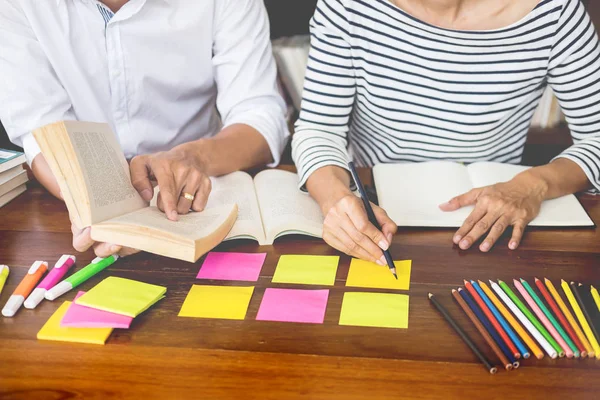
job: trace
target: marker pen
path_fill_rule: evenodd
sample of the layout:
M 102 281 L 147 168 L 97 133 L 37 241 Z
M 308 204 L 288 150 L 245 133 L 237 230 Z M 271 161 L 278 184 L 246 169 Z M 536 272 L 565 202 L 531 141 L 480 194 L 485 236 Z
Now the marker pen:
M 47 270 L 48 266 L 47 262 L 43 261 L 35 261 L 23 279 L 17 287 L 2 310 L 2 315 L 6 317 L 13 317 L 23 303 L 25 299 L 33 290 L 36 284 Z
M 104 258 L 97 257 L 88 265 L 75 273 L 52 288 L 46 291 L 45 296 L 46 300 L 54 300 L 69 291 L 78 286 L 106 268 L 114 263 L 119 258 L 118 255 L 111 255 L 110 257 Z
M 0 265 L 0 295 L 2 291 L 9 274 L 10 271 L 8 266 L 4 265 Z
M 76 257 L 72 255 L 63 255 L 56 263 L 54 267 L 33 291 L 25 301 L 24 304 L 25 308 L 34 309 L 44 298 L 46 291 L 53 287 L 65 276 L 68 271 L 75 263 Z

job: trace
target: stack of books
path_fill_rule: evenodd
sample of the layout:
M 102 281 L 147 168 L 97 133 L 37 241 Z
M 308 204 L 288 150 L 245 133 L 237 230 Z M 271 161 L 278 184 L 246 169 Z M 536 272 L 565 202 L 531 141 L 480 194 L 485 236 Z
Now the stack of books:
M 27 172 L 23 166 L 26 160 L 24 154 L 20 152 L 10 150 L 0 149 L 0 208 L 18 196 L 26 190 L 26 183 L 28 180 Z

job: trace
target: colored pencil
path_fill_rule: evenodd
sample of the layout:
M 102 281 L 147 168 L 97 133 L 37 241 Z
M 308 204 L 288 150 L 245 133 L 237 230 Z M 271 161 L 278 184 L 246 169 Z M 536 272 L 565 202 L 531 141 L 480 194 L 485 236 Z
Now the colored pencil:
M 497 372 L 497 368 L 490 363 L 490 362 L 477 347 L 469 337 L 452 318 L 444 307 L 440 304 L 432 293 L 428 294 L 429 299 L 436 308 L 442 315 L 450 325 L 459 335 L 467 345 L 479 359 L 484 365 L 490 374 L 494 374 Z
M 597 334 L 600 333 L 600 314 L 598 311 L 594 300 L 590 293 L 586 290 L 583 284 L 579 283 L 577 286 L 577 290 L 585 307 L 589 316 L 590 321 L 590 325 L 595 328 L 596 338 L 600 343 L 600 336 Z
M 568 322 L 555 301 L 552 297 L 548 290 L 544 285 L 541 280 L 535 277 L 535 283 L 543 297 L 545 298 L 546 302 L 550 307 L 560 322 L 560 323 L 578 349 L 581 357 L 587 357 L 587 351 L 579 339 L 571 326 Z
M 471 321 L 489 345 L 505 367 L 505 369 L 509 371 L 513 369 L 513 365 L 505 356 L 492 338 L 462 298 L 456 289 L 452 289 L 452 294 L 454 298 L 459 305 L 467 315 Z
M 464 288 L 459 288 L 458 291 L 461 296 L 488 332 L 492 337 L 498 346 L 502 351 L 506 357 L 513 366 L 513 368 L 519 368 L 519 362 L 515 358 L 506 344 L 499 335 L 498 333 L 470 295 L 469 295 L 468 291 L 463 289 Z
M 547 330 L 558 345 L 561 350 L 559 353 L 559 357 L 563 357 L 569 353 L 569 357 L 573 357 L 572 351 L 546 317 L 542 311 L 537 305 L 533 299 L 525 288 L 518 280 L 514 279 L 514 284 L 517 289 L 525 300 L 529 306 Z
M 483 300 L 471 283 L 465 280 L 465 287 L 469 292 L 500 336 L 510 350 L 513 357 L 517 359 L 521 356 L 513 342 L 510 339 L 500 324 L 496 319 Z
M 503 316 L 511 325 L 516 332 L 530 349 L 535 356 L 539 359 L 543 358 L 543 352 L 526 331 L 513 316 L 507 308 L 502 303 L 490 288 L 483 282 L 479 281 L 480 286 Z M 527 351 L 523 354 L 523 358 L 529 358 L 529 352 Z
M 479 285 L 478 283 L 472 280 L 471 283 L 492 313 L 498 321 L 516 347 L 520 355 L 524 358 L 528 358 L 530 355 L 528 351 L 523 344 L 511 327 L 499 311 L 492 302 L 491 300 Z
M 545 279 L 546 286 L 550 292 L 571 326 L 575 332 L 579 340 L 583 345 L 586 350 L 588 357 L 594 357 L 595 353 L 593 348 L 586 337 L 584 333 L 575 319 L 573 315 L 566 304 L 560 296 L 558 292 L 550 280 Z
M 562 353 L 564 357 L 564 353 L 562 349 L 556 342 L 549 333 L 531 312 L 506 283 L 500 280 L 499 279 L 499 284 L 503 290 L 526 316 L 529 320 L 535 327 L 543 336 L 548 343 L 549 343 L 556 353 L 556 356 L 558 356 Z M 539 343 L 543 346 L 542 342 Z
M 568 358 L 575 357 L 579 358 L 580 354 L 578 349 L 548 309 L 543 302 L 535 292 L 528 282 L 523 279 L 520 279 L 521 284 L 522 284 L 534 301 L 546 317 L 550 323 L 554 328 L 559 336 L 562 340 L 562 342 L 559 342 L 564 348 L 565 344 L 568 348 L 564 350 Z
M 587 320 L 592 332 L 595 337 L 596 341 L 600 340 L 600 336 L 592 318 L 592 313 L 588 310 L 589 306 L 586 303 L 582 295 L 578 286 L 573 282 L 571 282 L 571 287 L 577 301 L 584 315 Z M 598 353 L 597 356 L 598 358 Z
M 600 359 L 600 346 L 590 327 L 569 286 L 564 280 L 561 280 L 561 286 L 584 332 L 594 351 L 594 353 L 597 359 Z
M 600 296 L 597 289 L 592 285 L 590 287 L 590 291 L 595 303 L 598 310 L 600 313 Z
M 492 288 L 504 302 L 540 345 L 549 356 L 554 359 L 558 356 L 557 352 L 546 339 L 542 333 L 536 328 L 532 322 L 504 290 L 496 283 L 490 280 Z M 539 353 L 534 352 L 534 353 L 538 359 L 544 358 L 542 353 L 541 357 Z M 512 295 L 516 298 L 516 295 L 512 294 Z M 527 309 L 522 305 L 523 308 Z

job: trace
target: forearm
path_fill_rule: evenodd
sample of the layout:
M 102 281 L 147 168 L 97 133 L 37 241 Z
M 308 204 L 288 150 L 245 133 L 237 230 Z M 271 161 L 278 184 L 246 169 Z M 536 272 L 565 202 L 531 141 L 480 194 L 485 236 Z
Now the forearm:
M 193 142 L 197 152 L 195 152 L 204 165 L 206 173 L 210 176 L 219 176 L 240 170 L 244 170 L 259 166 L 263 166 L 272 162 L 273 158 L 271 151 L 266 140 L 256 129 L 244 124 L 234 124 L 224 129 L 215 136 L 207 139 L 203 139 Z
M 574 162 L 565 158 L 559 158 L 546 165 L 532 168 L 518 175 L 515 179 L 523 179 L 534 178 L 538 188 L 541 192 L 545 200 L 551 199 L 586 190 L 592 186 L 583 170 Z
M 332 206 L 338 202 L 343 197 L 352 193 L 350 189 L 350 175 L 348 171 L 340 167 L 334 166 L 327 166 L 314 171 L 306 182 L 306 187 L 311 195 L 317 202 L 320 206 L 323 214 L 326 214 Z
M 38 181 L 53 195 L 62 200 L 62 197 L 59 186 L 56 179 L 53 174 L 48 164 L 43 155 L 44 154 L 39 153 L 34 159 L 31 165 L 32 172 Z

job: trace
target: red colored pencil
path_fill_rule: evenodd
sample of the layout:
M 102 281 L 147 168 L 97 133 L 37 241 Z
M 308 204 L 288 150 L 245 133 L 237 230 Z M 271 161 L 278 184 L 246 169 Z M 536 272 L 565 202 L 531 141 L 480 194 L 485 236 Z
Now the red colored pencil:
M 520 358 L 520 354 L 514 343 L 510 339 L 505 331 L 501 326 L 497 320 L 487 306 L 483 300 L 479 295 L 471 283 L 465 280 L 464 283 L 466 288 L 475 300 L 484 313 L 498 333 L 507 346 L 513 354 L 515 358 Z
M 581 357 L 585 357 L 587 354 L 586 350 L 582 342 L 581 342 L 571 326 L 566 319 L 566 318 L 559 308 L 558 305 L 546 288 L 544 284 L 537 278 L 535 278 L 535 283 L 538 288 L 555 315 L 558 317 L 560 323 L 566 331 L 575 345 L 580 351 Z

